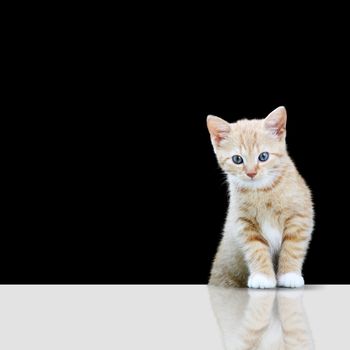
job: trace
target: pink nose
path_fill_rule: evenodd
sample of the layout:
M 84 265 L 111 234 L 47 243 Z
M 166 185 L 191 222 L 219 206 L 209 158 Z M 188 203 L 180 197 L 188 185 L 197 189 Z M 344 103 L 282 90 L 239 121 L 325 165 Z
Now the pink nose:
M 248 177 L 249 176 L 250 178 L 254 178 L 256 176 L 257 172 L 255 171 L 251 171 L 246 173 Z

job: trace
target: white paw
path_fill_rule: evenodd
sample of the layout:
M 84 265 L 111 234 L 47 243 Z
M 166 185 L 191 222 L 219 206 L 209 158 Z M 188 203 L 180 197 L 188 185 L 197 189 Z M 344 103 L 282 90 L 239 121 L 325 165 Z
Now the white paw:
M 259 273 L 255 273 L 255 274 L 249 276 L 248 283 L 248 287 L 251 288 L 259 288 L 263 289 L 268 288 L 275 288 L 276 286 L 276 282 L 275 278 L 267 276 L 267 275 Z
M 278 286 L 292 288 L 296 288 L 304 286 L 304 280 L 300 273 L 293 272 L 289 272 L 281 275 L 278 278 Z

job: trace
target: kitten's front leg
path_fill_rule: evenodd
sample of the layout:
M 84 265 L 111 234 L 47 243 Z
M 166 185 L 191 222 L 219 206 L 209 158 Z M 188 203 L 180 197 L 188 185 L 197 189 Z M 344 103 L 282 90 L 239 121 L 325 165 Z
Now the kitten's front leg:
M 276 280 L 271 255 L 269 249 L 268 243 L 261 234 L 256 220 L 245 217 L 240 217 L 239 221 L 242 225 L 242 230 L 240 236 L 242 243 L 242 250 L 249 270 L 248 287 L 251 288 L 274 288 L 276 285 Z
M 284 230 L 282 244 L 278 264 L 278 286 L 294 288 L 304 286 L 304 280 L 301 272 L 303 263 L 311 236 L 312 224 L 312 219 L 311 219 L 304 215 L 295 215 L 286 220 L 286 225 Z

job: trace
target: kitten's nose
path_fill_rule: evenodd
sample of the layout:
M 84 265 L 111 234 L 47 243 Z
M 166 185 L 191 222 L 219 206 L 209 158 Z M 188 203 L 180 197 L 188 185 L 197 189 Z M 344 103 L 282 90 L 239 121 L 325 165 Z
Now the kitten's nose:
M 251 170 L 253 171 L 246 172 L 247 176 L 251 177 L 249 178 L 254 178 L 256 176 L 257 172 L 258 171 L 253 170 L 255 171 Z

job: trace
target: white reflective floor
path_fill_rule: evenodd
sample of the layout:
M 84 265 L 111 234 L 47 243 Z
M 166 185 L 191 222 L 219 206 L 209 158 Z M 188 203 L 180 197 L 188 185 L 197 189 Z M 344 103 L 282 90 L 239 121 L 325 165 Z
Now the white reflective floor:
M 0 286 L 0 349 L 104 349 L 127 350 L 131 349 L 158 350 L 255 349 L 329 349 L 333 350 L 350 349 L 350 286 L 308 286 L 300 290 L 265 290 L 223 289 L 214 287 L 181 285 L 171 286 L 96 286 Z

